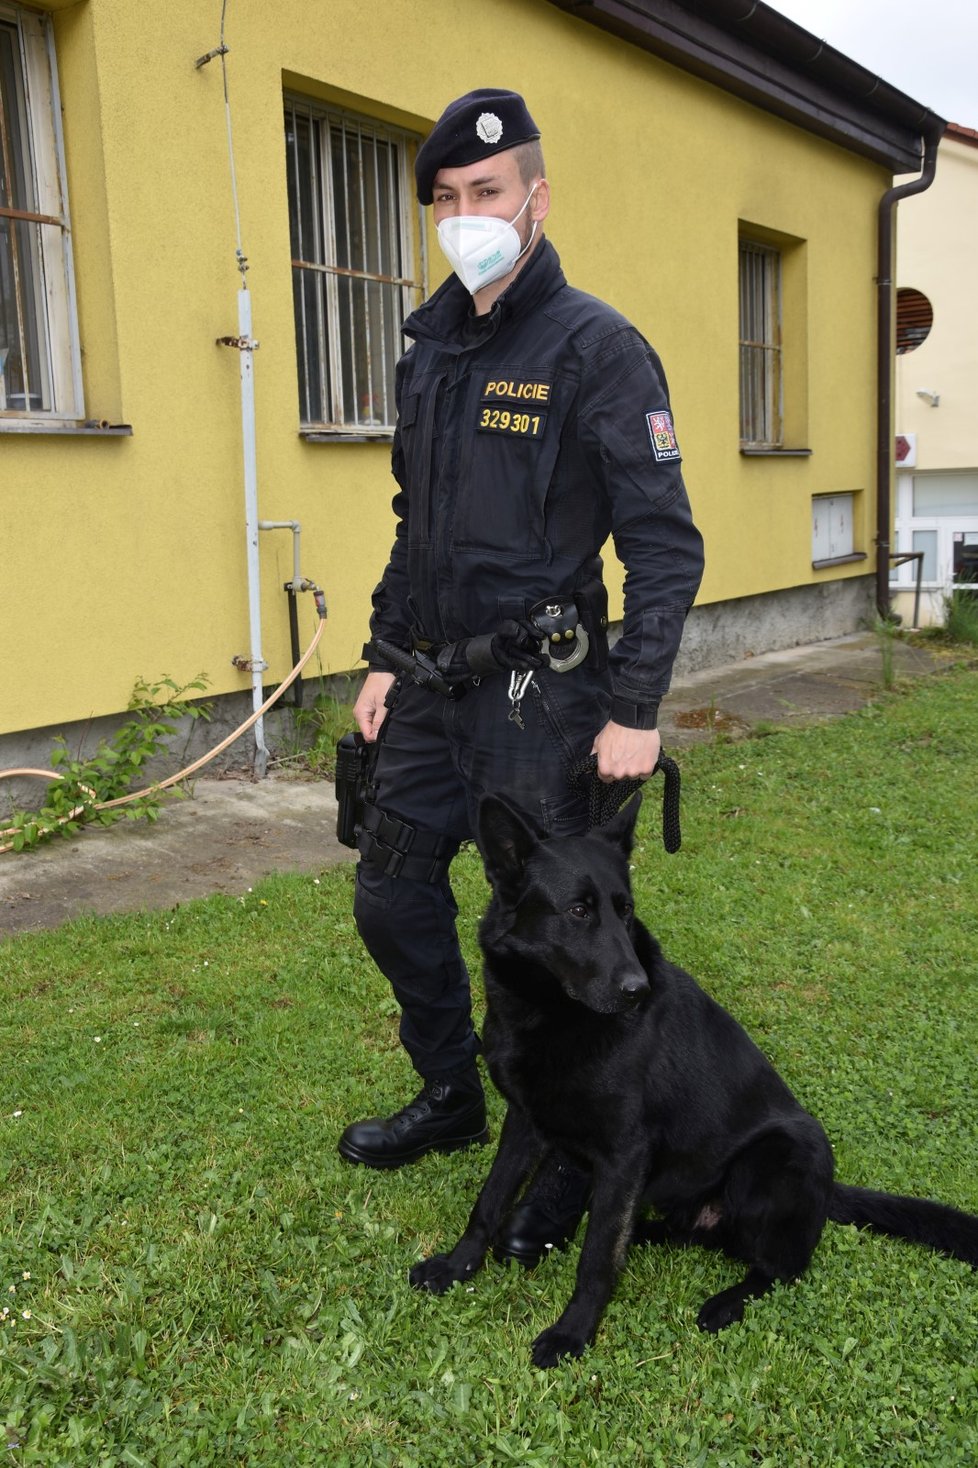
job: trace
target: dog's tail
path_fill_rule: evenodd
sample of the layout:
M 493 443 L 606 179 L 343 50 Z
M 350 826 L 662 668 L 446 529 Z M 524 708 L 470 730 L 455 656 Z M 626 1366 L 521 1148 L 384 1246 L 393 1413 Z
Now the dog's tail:
M 875 1232 L 916 1242 L 978 1268 L 978 1217 L 938 1202 L 884 1193 L 836 1183 L 829 1201 L 828 1216 L 834 1222 L 855 1225 Z

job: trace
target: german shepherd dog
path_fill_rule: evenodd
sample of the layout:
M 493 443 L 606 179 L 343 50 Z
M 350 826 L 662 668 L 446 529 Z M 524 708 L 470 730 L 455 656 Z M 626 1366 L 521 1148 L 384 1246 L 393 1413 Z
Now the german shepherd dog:
M 634 913 L 628 867 L 640 797 L 587 837 L 546 837 L 500 797 L 486 797 L 480 809 L 478 832 L 493 895 L 480 929 L 487 1001 L 483 1048 L 492 1080 L 509 1103 L 495 1159 L 462 1235 L 452 1251 L 425 1259 L 410 1271 L 411 1284 L 438 1294 L 477 1271 L 526 1179 L 549 1151 L 558 1150 L 591 1173 L 594 1190 L 573 1293 L 560 1318 L 533 1341 L 532 1358 L 539 1368 L 582 1353 L 593 1338 L 631 1243 L 698 1244 L 716 1248 L 749 1266 L 741 1282 L 707 1299 L 697 1315 L 700 1328 L 714 1332 L 742 1317 L 746 1301 L 804 1273 L 827 1219 L 909 1239 L 978 1267 L 978 1218 L 940 1204 L 835 1183 L 831 1147 L 822 1126 L 805 1110 L 739 1024 L 684 971 L 670 963 Z M 652 1221 L 639 1216 L 647 1206 L 659 1215 Z

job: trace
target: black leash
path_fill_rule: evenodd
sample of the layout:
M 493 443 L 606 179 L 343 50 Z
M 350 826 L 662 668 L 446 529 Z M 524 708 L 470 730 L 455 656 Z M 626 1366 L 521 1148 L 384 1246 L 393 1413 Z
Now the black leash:
M 611 782 L 602 782 L 597 775 L 597 756 L 592 754 L 578 764 L 571 772 L 571 784 L 588 802 L 588 828 L 604 825 L 645 783 L 640 779 L 632 778 Z M 664 849 L 671 854 L 677 852 L 681 845 L 680 806 L 681 776 L 676 762 L 661 752 L 652 775 L 661 770 L 664 780 L 662 811 L 662 832 Z
M 662 811 L 663 843 L 665 850 L 672 855 L 680 849 L 681 843 L 680 810 L 681 778 L 678 765 L 669 757 L 660 753 L 656 768 L 663 771 L 664 783 Z

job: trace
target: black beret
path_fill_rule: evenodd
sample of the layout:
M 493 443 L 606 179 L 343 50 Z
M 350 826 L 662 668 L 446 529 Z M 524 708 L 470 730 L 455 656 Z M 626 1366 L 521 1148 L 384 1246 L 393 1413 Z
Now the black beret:
M 483 89 L 468 93 L 448 105 L 417 153 L 415 167 L 418 201 L 426 205 L 433 202 L 433 181 L 441 167 L 462 167 L 540 137 L 540 133 L 520 95 L 509 90 Z

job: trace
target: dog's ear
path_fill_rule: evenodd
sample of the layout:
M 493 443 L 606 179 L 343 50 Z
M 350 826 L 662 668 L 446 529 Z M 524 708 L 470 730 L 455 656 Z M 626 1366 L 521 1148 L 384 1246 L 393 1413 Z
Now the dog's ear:
M 630 855 L 633 849 L 635 827 L 642 800 L 641 793 L 636 793 L 616 814 L 613 818 L 601 826 L 594 829 L 593 834 L 620 847 L 626 856 Z
M 488 880 L 494 886 L 519 879 L 530 853 L 543 837 L 543 833 L 536 829 L 525 814 L 511 805 L 501 796 L 485 796 L 480 804 L 478 813 L 479 841 Z

